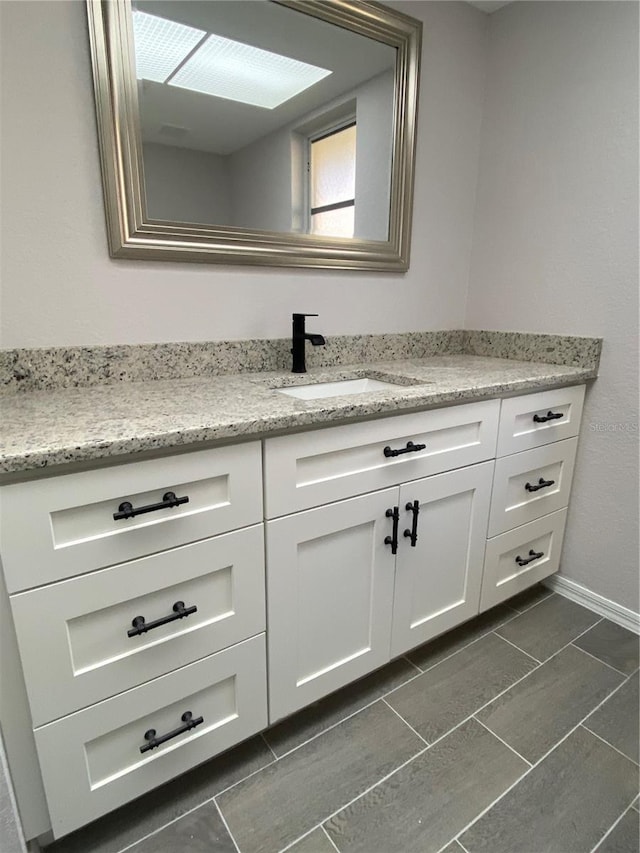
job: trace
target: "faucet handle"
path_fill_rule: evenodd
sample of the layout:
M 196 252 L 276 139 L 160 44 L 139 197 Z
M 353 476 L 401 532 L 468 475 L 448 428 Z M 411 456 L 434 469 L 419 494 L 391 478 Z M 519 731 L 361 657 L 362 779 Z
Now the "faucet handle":
M 315 317 L 320 316 L 316 313 L 311 314 L 307 313 L 293 313 L 291 317 L 296 318 Z

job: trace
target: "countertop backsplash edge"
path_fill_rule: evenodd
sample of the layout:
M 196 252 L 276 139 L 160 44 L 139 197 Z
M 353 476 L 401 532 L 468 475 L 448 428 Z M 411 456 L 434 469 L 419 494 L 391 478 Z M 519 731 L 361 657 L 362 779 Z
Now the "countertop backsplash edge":
M 0 394 L 7 395 L 32 391 L 56 390 L 135 382 L 286 370 L 290 367 L 290 338 L 250 340 L 10 349 L 0 349 Z M 326 347 L 307 347 L 307 365 L 311 368 L 334 367 L 342 365 L 427 357 L 439 355 L 475 355 L 578 367 L 597 372 L 602 346 L 601 338 L 531 333 L 476 330 L 441 330 L 435 331 L 344 336 L 326 336 Z

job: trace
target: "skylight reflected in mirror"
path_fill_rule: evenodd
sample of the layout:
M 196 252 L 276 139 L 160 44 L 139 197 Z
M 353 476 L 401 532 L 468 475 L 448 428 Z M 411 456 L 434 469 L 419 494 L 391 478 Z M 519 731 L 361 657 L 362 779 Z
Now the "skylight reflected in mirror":
M 206 36 L 207 32 L 134 9 L 133 18 L 135 45 L 136 75 L 138 79 L 144 79 L 157 82 L 165 82 L 199 42 Z
M 133 14 L 136 49 L 136 71 L 138 79 L 145 79 L 267 109 L 274 109 L 333 73 L 326 69 L 224 37 L 209 33 L 135 9 Z

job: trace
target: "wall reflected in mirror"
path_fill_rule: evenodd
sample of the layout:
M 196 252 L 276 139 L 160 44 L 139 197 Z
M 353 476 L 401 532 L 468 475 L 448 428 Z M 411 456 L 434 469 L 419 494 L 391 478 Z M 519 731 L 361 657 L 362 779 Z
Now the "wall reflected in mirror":
M 138 0 L 132 4 L 133 28 L 147 218 L 154 220 L 298 234 L 312 234 L 380 241 L 388 241 L 394 123 L 396 48 L 267 0 Z

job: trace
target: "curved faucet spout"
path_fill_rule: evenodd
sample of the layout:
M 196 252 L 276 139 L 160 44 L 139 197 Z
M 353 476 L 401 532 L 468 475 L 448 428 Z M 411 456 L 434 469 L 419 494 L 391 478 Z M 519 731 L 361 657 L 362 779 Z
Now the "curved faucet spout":
M 292 369 L 293 373 L 306 373 L 305 354 L 305 341 L 308 339 L 313 346 L 321 346 L 326 344 L 324 336 L 320 334 L 312 333 L 307 333 L 305 327 L 305 320 L 307 316 L 318 316 L 315 314 L 306 314 L 294 313 L 292 316 L 292 347 L 291 352 L 293 356 Z

